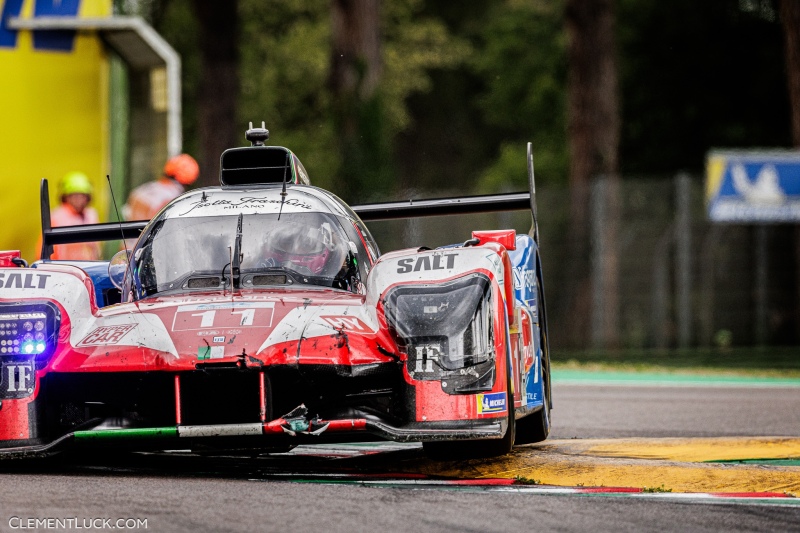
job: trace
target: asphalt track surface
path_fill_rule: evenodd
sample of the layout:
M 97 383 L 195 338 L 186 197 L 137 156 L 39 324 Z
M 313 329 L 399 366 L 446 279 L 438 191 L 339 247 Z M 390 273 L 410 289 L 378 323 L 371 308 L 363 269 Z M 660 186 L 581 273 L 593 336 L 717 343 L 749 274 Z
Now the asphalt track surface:
M 148 531 L 319 531 L 329 532 L 454 531 L 800 531 L 800 505 L 784 505 L 780 501 L 751 503 L 665 498 L 663 493 L 633 497 L 529 492 L 523 487 L 498 488 L 310 482 L 300 473 L 333 472 L 353 459 L 334 459 L 291 455 L 257 460 L 158 457 L 130 458 L 109 463 L 90 459 L 64 465 L 0 467 L 0 531 L 20 531 L 18 521 L 8 523 L 10 518 L 146 518 Z M 761 387 L 609 386 L 577 384 L 554 386 L 553 438 L 724 436 L 733 435 L 800 436 L 800 387 Z M 385 461 L 420 453 L 415 448 L 385 452 Z
M 676 385 L 672 386 L 605 386 L 601 384 L 584 383 L 566 386 L 555 385 L 553 393 L 554 401 L 552 438 L 663 437 L 760 436 L 800 436 L 800 387 L 719 386 L 705 387 Z

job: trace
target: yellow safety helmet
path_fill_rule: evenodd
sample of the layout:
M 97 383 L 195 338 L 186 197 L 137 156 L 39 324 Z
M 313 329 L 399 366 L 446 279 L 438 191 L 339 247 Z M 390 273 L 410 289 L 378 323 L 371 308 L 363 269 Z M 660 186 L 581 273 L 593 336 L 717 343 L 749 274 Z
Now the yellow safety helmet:
M 77 193 L 91 195 L 93 191 L 92 185 L 88 177 L 84 173 L 77 171 L 73 171 L 66 174 L 62 179 L 60 183 L 60 194 L 64 196 Z

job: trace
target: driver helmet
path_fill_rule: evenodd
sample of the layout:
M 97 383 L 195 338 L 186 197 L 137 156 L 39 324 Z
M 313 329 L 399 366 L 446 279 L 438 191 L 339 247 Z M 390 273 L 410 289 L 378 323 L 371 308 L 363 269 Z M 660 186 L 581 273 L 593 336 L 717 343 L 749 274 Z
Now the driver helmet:
M 332 229 L 330 223 L 325 222 L 318 228 L 311 226 L 288 224 L 278 226 L 270 232 L 267 242 L 267 253 L 278 262 L 284 264 L 289 263 L 291 268 L 310 275 L 332 277 L 338 272 L 344 260 L 344 254 L 341 244 Z

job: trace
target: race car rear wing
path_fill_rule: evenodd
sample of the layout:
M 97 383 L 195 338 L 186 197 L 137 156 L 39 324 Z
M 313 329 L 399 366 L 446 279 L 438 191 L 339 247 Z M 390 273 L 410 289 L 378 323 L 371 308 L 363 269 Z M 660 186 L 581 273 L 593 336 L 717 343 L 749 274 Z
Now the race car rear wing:
M 351 207 L 363 221 L 385 220 L 448 215 L 499 212 L 514 210 L 531 210 L 533 222 L 532 232 L 534 240 L 538 243 L 538 229 L 532 144 L 528 142 L 527 149 L 529 191 L 525 192 L 424 200 L 414 200 L 369 204 Z
M 532 145 L 528 142 L 527 153 L 529 191 L 514 193 L 419 200 L 366 204 L 350 207 L 364 221 L 388 220 L 421 217 L 498 212 L 517 210 L 530 210 L 532 215 L 532 236 L 538 245 L 539 240 Z M 147 220 L 93 224 L 78 226 L 53 227 L 50 218 L 49 190 L 47 179 L 42 178 L 40 192 L 42 231 L 42 242 L 41 259 L 49 259 L 53 252 L 53 245 L 83 242 L 102 241 L 137 238 L 148 222 Z

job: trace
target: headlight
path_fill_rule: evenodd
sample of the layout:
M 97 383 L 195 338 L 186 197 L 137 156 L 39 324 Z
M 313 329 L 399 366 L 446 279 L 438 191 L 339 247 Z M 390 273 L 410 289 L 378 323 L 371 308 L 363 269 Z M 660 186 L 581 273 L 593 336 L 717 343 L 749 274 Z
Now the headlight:
M 418 380 L 430 380 L 437 379 L 449 384 L 443 386 L 447 392 L 474 392 L 468 385 L 480 381 L 480 390 L 484 390 L 487 382 L 494 383 L 494 365 L 495 353 L 493 329 L 492 296 L 490 280 L 484 274 L 474 274 L 447 283 L 403 286 L 391 290 L 385 299 L 385 310 L 387 321 L 400 349 L 407 354 L 407 369 L 410 376 Z
M 38 362 L 44 362 L 52 355 L 57 344 L 60 321 L 60 313 L 54 305 L 48 302 L 22 305 L 16 304 L 0 304 L 0 357 L 7 356 L 34 356 Z

